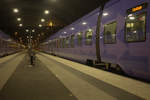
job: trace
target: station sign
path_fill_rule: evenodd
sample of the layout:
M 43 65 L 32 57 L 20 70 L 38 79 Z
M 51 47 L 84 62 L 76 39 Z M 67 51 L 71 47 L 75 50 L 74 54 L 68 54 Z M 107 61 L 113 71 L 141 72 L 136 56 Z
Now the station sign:
M 148 5 L 148 3 L 143 3 L 143 4 L 136 6 L 127 10 L 128 15 L 129 14 L 134 13 L 141 10 L 146 9 Z

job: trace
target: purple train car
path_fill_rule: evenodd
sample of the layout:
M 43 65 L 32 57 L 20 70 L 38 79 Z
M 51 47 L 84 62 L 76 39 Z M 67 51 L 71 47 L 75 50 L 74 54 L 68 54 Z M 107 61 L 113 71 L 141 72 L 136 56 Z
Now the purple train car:
M 2 31 L 0 31 L 0 57 L 1 57 L 18 52 L 21 49 L 17 47 L 17 43 L 12 40 L 11 38 L 3 32 Z M 15 47 L 14 46 L 15 46 Z M 17 48 L 16 47 L 17 47 Z
M 107 68 L 112 67 L 118 70 L 122 69 L 126 73 L 131 76 L 132 76 L 148 80 L 150 80 L 150 0 L 111 0 L 105 5 L 103 10 L 97 9 L 93 11 L 87 15 L 61 30 L 51 37 L 44 46 L 44 51 L 50 53 L 73 60 L 79 61 L 85 63 L 104 63 Z

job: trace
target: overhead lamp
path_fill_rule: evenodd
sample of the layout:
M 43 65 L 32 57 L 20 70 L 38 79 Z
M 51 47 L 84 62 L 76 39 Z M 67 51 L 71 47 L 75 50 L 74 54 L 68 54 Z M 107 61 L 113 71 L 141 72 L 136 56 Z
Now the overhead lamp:
M 26 28 L 26 32 L 29 32 L 28 28 L 27 30 Z
M 24 24 L 19 24 L 19 27 L 22 27 L 23 25 Z
M 110 15 L 106 12 L 102 14 L 104 15 L 102 16 L 106 16 Z
M 14 13 L 18 13 L 20 11 L 16 8 L 14 8 L 13 11 Z
M 17 18 L 17 21 L 21 21 L 21 18 Z
M 41 19 L 41 22 L 45 22 L 45 19 Z
M 41 23 L 40 25 L 39 23 L 39 27 L 42 27 Z
M 71 30 L 75 30 L 74 26 L 73 28 L 72 26 Z
M 35 32 L 34 28 L 32 31 L 33 32 Z
M 65 35 L 67 32 L 64 32 Z
M 86 25 L 87 23 L 88 22 L 83 22 L 82 25 Z
M 45 10 L 44 12 L 47 16 L 49 14 L 49 10 Z

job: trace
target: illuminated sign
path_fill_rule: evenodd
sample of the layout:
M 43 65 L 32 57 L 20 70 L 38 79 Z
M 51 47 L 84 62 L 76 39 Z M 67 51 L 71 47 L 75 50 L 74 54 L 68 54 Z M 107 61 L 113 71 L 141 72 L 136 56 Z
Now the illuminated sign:
M 142 10 L 143 7 L 141 6 L 139 6 L 135 8 L 132 8 L 132 12 L 136 12 L 137 11 Z
M 142 4 L 132 8 L 128 9 L 127 12 L 129 14 L 142 10 L 147 8 L 148 4 L 149 3 L 144 3 Z

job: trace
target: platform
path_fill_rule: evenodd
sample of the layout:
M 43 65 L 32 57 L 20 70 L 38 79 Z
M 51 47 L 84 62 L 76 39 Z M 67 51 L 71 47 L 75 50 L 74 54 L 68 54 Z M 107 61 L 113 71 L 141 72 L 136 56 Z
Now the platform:
M 34 67 L 30 65 L 29 58 L 26 53 L 20 53 L 5 57 L 0 59 L 0 100 L 150 100 L 150 84 L 118 75 L 98 69 L 97 69 L 81 64 L 64 59 L 42 53 L 37 53 L 36 55 L 36 59 Z

